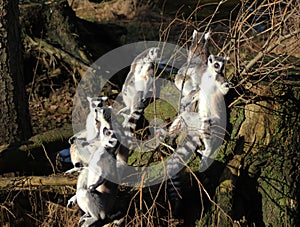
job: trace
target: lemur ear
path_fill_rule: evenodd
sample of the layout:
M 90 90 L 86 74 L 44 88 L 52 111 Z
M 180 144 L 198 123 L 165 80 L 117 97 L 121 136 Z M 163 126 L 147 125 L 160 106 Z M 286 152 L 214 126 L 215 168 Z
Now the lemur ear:
M 198 31 L 194 29 L 193 33 L 192 38 L 195 39 L 198 33 Z
M 211 55 L 208 57 L 208 60 L 211 64 L 213 61 L 213 55 Z
M 209 30 L 208 32 L 204 34 L 204 40 L 208 40 L 209 39 L 211 35 L 211 31 Z
M 92 98 L 88 96 L 87 99 L 90 103 L 92 99 Z
M 230 60 L 230 56 L 229 58 L 228 56 L 224 58 L 225 61 L 229 61 Z
M 100 98 L 104 101 L 108 100 L 108 97 L 106 96 L 104 96 Z

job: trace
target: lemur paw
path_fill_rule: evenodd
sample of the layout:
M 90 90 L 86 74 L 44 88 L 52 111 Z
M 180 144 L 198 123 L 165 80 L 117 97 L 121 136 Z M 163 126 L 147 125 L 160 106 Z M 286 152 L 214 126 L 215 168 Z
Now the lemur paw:
M 88 187 L 88 192 L 93 193 L 96 191 L 96 187 L 93 185 L 92 185 Z
M 67 208 L 69 208 L 73 207 L 76 203 L 76 201 L 75 200 L 71 198 L 71 199 L 68 200 L 67 204 Z
M 229 83 L 223 83 L 220 88 L 221 91 L 223 95 L 227 94 L 230 88 L 230 87 Z

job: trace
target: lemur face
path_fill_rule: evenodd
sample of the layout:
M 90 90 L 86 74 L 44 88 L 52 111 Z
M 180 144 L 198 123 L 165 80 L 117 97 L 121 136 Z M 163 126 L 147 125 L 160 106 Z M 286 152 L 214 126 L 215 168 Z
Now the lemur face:
M 224 69 L 225 60 L 226 61 L 230 59 L 221 57 L 218 56 L 210 55 L 208 59 L 208 67 L 212 69 L 218 74 L 222 73 Z
M 154 61 L 158 58 L 159 48 L 150 48 L 148 53 L 149 59 L 152 63 Z
M 114 133 L 113 130 L 111 130 L 106 127 L 104 127 L 103 130 L 103 141 L 105 148 L 111 148 L 116 146 L 117 142 L 117 138 L 116 138 Z
M 96 108 L 97 107 L 103 107 L 105 102 L 106 100 L 107 102 L 108 97 L 104 96 L 105 97 L 96 97 L 90 98 L 92 97 L 87 97 L 88 101 L 89 101 L 90 109 L 91 110 Z

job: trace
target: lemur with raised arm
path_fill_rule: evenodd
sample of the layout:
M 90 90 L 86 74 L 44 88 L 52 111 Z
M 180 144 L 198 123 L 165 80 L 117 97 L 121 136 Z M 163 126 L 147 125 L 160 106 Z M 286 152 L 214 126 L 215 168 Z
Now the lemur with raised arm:
M 187 99 L 186 97 L 192 93 L 197 90 L 201 82 L 202 75 L 206 69 L 207 63 L 207 59 L 209 55 L 208 45 L 210 36 L 210 32 L 204 33 L 194 30 L 192 37 L 192 42 L 188 52 L 188 56 L 187 61 L 178 71 L 177 75 L 175 77 L 175 86 L 181 91 L 182 95 L 182 99 Z
M 200 172 L 206 169 L 210 163 L 208 163 L 209 158 L 218 148 L 216 141 L 220 139 L 218 134 L 222 135 L 225 131 L 222 121 L 226 121 L 222 116 L 224 109 L 219 108 L 223 101 L 223 96 L 229 91 L 229 83 L 226 82 L 223 72 L 225 62 L 229 59 L 211 55 L 207 58 L 207 64 L 204 71 L 201 70 L 201 78 L 200 83 L 196 89 L 181 100 L 181 104 L 185 107 L 194 104 L 197 100 L 198 104 L 198 112 L 193 112 L 189 109 L 187 109 L 180 114 L 173 122 L 169 129 L 169 134 L 174 137 L 183 131 L 186 132 L 185 140 L 179 144 L 176 150 L 175 157 L 167 163 L 167 172 L 172 172 L 172 170 L 180 164 L 182 159 L 190 157 L 195 150 L 203 145 L 206 147 L 203 151 L 198 151 L 201 155 Z M 176 209 L 180 206 L 181 202 L 180 197 L 177 193 L 181 191 L 181 185 L 178 178 L 178 174 L 171 176 L 171 180 L 167 181 L 168 187 L 168 194 L 174 207 L 176 214 Z
M 130 71 L 127 76 L 122 89 L 122 96 L 125 106 L 124 108 L 119 111 L 120 114 L 129 110 L 129 114 L 133 113 L 138 105 L 146 99 L 149 92 L 152 91 L 154 79 L 154 65 L 158 58 L 159 48 L 153 47 L 148 49 L 147 49 L 138 55 L 133 61 L 130 68 Z
M 226 121 L 226 109 L 224 105 L 224 97 L 228 92 L 231 85 L 230 83 L 226 82 L 223 71 L 224 69 L 225 62 L 229 60 L 228 56 L 227 58 L 210 55 L 208 59 L 208 65 L 207 69 L 203 75 L 199 90 L 194 101 L 198 101 L 198 113 L 201 121 L 201 125 L 200 129 L 201 139 L 204 145 L 205 149 L 197 152 L 201 153 L 201 167 L 199 168 L 204 168 L 208 167 L 208 162 L 209 158 L 218 148 L 222 141 L 219 143 L 216 141 L 221 140 L 220 135 L 224 135 L 225 131 Z

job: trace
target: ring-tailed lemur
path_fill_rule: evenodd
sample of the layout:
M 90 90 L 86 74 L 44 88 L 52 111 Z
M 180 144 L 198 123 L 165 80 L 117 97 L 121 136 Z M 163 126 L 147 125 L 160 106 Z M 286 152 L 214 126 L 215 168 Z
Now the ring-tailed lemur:
M 79 226 L 89 226 L 93 223 L 97 221 L 105 218 L 105 213 L 104 209 L 101 205 L 103 200 L 100 194 L 101 193 L 95 193 L 88 190 L 87 185 L 88 175 L 89 171 L 87 167 L 83 167 L 80 171 L 77 182 L 76 193 L 71 199 L 69 199 L 67 207 L 71 207 L 77 204 L 84 213 L 84 215 L 80 218 L 79 222 Z
M 116 124 L 112 124 L 113 116 L 113 110 L 111 107 L 103 108 L 98 107 L 95 109 L 96 115 L 96 119 L 95 117 L 97 128 L 98 133 L 99 131 L 99 137 L 101 141 L 102 141 L 104 137 L 103 133 L 105 128 L 113 130 L 116 132 L 122 142 L 122 143 L 117 151 L 116 159 L 117 161 L 117 169 L 119 176 L 120 180 L 122 178 L 123 170 L 126 167 L 128 159 L 128 147 L 130 144 L 129 138 L 125 138 L 125 131 L 124 133 L 122 129 L 123 129 L 122 126 L 117 124 L 117 121 L 113 122 Z M 125 143 L 126 141 L 126 144 L 122 144 Z
M 118 140 L 115 136 L 113 131 L 105 127 L 104 126 L 103 131 L 103 138 L 102 143 L 97 150 L 95 150 L 91 157 L 89 165 L 88 188 L 92 191 L 98 190 L 99 192 L 103 192 L 100 186 L 105 182 L 107 178 L 116 177 L 117 170 L 116 169 L 116 155 L 119 144 Z
M 128 74 L 124 84 L 122 88 L 122 97 L 125 104 L 125 107 L 118 112 L 118 114 L 122 113 L 128 110 L 130 111 L 130 114 L 134 112 L 137 106 L 138 106 L 146 99 L 147 95 L 152 89 L 154 78 L 154 63 L 157 61 L 158 57 L 159 48 L 152 47 L 144 51 L 136 57 L 133 61 L 131 65 L 130 71 Z
M 117 192 L 117 184 L 112 182 L 107 179 L 117 179 L 117 171 L 116 154 L 119 144 L 112 130 L 110 130 L 105 127 L 103 129 L 103 138 L 101 146 L 92 154 L 88 167 L 87 186 L 88 192 L 92 194 L 95 193 L 100 197 L 100 203 L 98 203 L 98 216 L 86 216 L 82 218 L 84 221 L 84 225 L 88 226 L 98 220 L 99 218 L 104 219 L 112 210 L 114 206 Z
M 183 131 L 182 130 L 184 127 L 185 121 L 182 121 L 184 116 L 181 115 L 186 113 L 184 112 L 187 106 L 193 106 L 189 104 L 192 102 L 194 94 L 198 91 L 201 80 L 202 75 L 205 71 L 207 66 L 207 59 L 209 55 L 208 47 L 208 43 L 210 35 L 210 32 L 205 33 L 197 32 L 195 29 L 192 36 L 192 41 L 191 45 L 189 49 L 187 61 L 178 71 L 177 75 L 175 77 L 175 85 L 181 92 L 181 98 L 180 113 L 183 113 L 177 117 L 171 125 L 169 129 L 168 136 L 169 139 L 175 138 L 178 133 Z M 178 174 L 174 174 L 167 182 L 167 193 L 170 201 L 174 217 L 178 216 L 181 212 L 182 201 L 179 193 L 181 190 L 181 183 Z M 188 155 L 195 150 L 198 144 L 194 144 L 189 141 L 195 138 L 190 138 L 190 135 L 188 135 L 188 140 L 183 146 L 179 146 L 175 153 L 177 158 L 173 159 L 173 161 L 167 163 L 167 171 L 170 171 L 179 161 L 180 163 L 179 157 L 183 156 Z M 192 110 L 192 107 L 189 107 L 188 110 Z M 191 119 L 193 119 L 194 115 Z
M 89 141 L 86 141 L 85 138 L 80 138 L 81 134 L 76 134 L 69 140 L 71 144 L 70 155 L 71 153 L 71 160 L 75 168 L 70 169 L 65 173 L 72 173 L 77 171 L 83 166 L 87 166 L 89 160 L 93 152 L 103 143 L 102 141 L 104 136 L 103 131 L 104 128 L 112 129 L 112 118 L 113 110 L 110 106 L 108 107 L 102 107 L 96 106 L 98 107 L 94 107 L 94 119 L 89 121 L 93 124 L 94 130 L 96 134 L 95 138 Z M 117 153 L 117 167 L 120 180 L 122 177 L 123 170 L 127 164 L 128 158 L 128 150 L 127 146 L 121 145 Z M 124 138 L 123 132 L 120 130 L 122 126 L 119 126 L 118 135 L 122 141 L 128 142 L 128 138 Z
M 213 93 L 213 91 L 208 92 L 208 89 L 212 89 L 212 87 L 214 87 L 218 88 L 220 92 L 224 95 L 229 91 L 229 88 L 231 83 L 227 83 L 224 76 L 223 69 L 224 71 L 225 62 L 229 60 L 228 56 L 227 58 L 211 55 L 210 54 L 207 61 L 207 65 L 205 70 L 202 74 L 202 78 L 199 85 L 197 89 L 191 92 L 186 96 L 182 98 L 181 103 L 181 104 L 185 110 L 187 106 L 191 106 L 197 101 L 199 101 L 199 95 L 201 92 L 208 93 Z M 188 112 L 191 108 L 187 108 Z M 210 81 L 214 81 L 213 83 Z
M 190 92 L 197 89 L 201 82 L 201 77 L 206 68 L 206 62 L 209 55 L 208 48 L 208 43 L 210 35 L 210 32 L 205 33 L 197 32 L 195 29 L 192 36 L 192 43 L 189 49 L 187 61 L 178 71 L 177 75 L 175 77 L 175 85 L 182 93 L 183 97 L 187 96 Z
M 207 69 L 203 75 L 201 84 L 200 85 L 200 89 L 195 100 L 198 100 L 198 112 L 202 123 L 200 129 L 201 139 L 205 147 L 205 149 L 198 152 L 202 155 L 201 162 L 201 167 L 207 167 L 208 163 L 207 162 L 208 158 L 218 149 L 219 145 L 218 140 L 220 140 L 220 135 L 224 135 L 225 131 L 226 119 L 226 109 L 221 107 L 224 102 L 224 97 L 228 92 L 230 87 L 230 83 L 226 82 L 223 72 L 225 63 L 230 58 L 226 58 L 210 55 L 208 59 L 208 64 Z
M 88 164 L 90 157 L 94 150 L 98 148 L 102 142 L 101 128 L 106 127 L 110 127 L 109 123 L 111 118 L 111 107 L 98 107 L 103 105 L 102 101 L 106 101 L 106 98 L 91 98 L 87 97 L 90 102 L 90 107 L 92 110 L 89 115 L 89 119 L 87 121 L 89 129 L 81 131 L 73 136 L 69 140 L 70 145 L 71 143 L 70 152 L 71 160 L 73 164 L 74 168 L 70 169 L 71 170 L 66 171 L 66 174 L 71 174 L 71 173 L 79 171 L 81 167 L 86 166 Z M 93 139 L 87 140 L 87 131 L 93 131 Z
M 180 160 L 185 158 L 192 154 L 195 150 L 203 145 L 205 146 L 205 150 L 199 151 L 201 153 L 202 157 L 200 165 L 200 170 L 203 170 L 207 168 L 209 163 L 207 163 L 208 158 L 220 147 L 216 140 L 220 139 L 217 134 L 224 135 L 225 130 L 222 126 L 222 122 L 226 121 L 223 116 L 225 110 L 219 107 L 224 102 L 223 97 L 229 90 L 229 83 L 226 82 L 223 72 L 224 68 L 224 63 L 229 59 L 211 55 L 208 57 L 206 69 L 202 75 L 201 82 L 198 89 L 194 92 L 192 98 L 191 96 L 192 103 L 198 101 L 198 112 L 184 111 L 175 119 L 169 129 L 169 134 L 171 138 L 183 132 L 187 134 L 186 139 L 180 144 L 175 153 L 177 158 L 167 163 L 167 172 L 171 172 L 174 166 L 180 165 Z M 171 180 L 167 181 L 168 193 L 176 213 L 176 207 L 178 207 L 181 201 L 177 192 L 181 190 L 180 182 L 178 182 L 178 175 L 173 175 Z
M 89 107 L 90 111 L 86 119 L 86 123 L 87 137 L 86 136 L 87 141 L 89 141 L 93 139 L 97 136 L 97 131 L 95 127 L 95 111 L 96 107 L 100 107 L 100 108 L 104 107 L 104 103 L 107 101 L 108 97 L 104 96 L 105 97 L 96 97 L 90 98 L 92 97 L 87 97 L 87 99 L 89 102 Z
M 148 94 L 153 90 L 154 74 L 154 65 L 158 60 L 159 48 L 152 47 L 144 51 L 135 58 L 131 65 L 131 68 L 129 73 L 122 88 L 122 98 L 126 106 L 117 113 L 120 114 L 124 117 L 123 126 L 125 135 L 129 141 L 133 138 L 133 133 L 136 129 L 138 120 L 139 122 L 146 106 L 146 99 Z M 129 114 L 123 113 L 129 109 Z
M 104 127 L 103 130 L 103 139 L 99 147 L 91 154 L 88 166 L 80 168 L 80 172 L 77 183 L 76 194 L 68 200 L 67 207 L 71 207 L 77 203 L 84 212 L 85 213 L 80 219 L 79 223 L 83 226 L 89 226 L 99 220 L 102 220 L 111 215 L 112 208 L 113 208 L 117 191 L 117 185 L 105 179 L 108 178 L 117 178 L 116 159 L 116 153 L 118 145 L 118 142 L 112 131 Z

